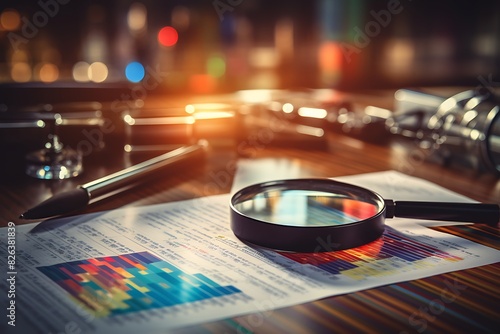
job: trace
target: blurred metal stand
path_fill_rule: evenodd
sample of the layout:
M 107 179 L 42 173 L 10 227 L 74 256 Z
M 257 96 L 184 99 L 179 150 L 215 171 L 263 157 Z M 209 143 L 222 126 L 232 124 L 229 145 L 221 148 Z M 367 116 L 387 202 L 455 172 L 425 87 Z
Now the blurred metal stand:
M 25 162 L 25 173 L 30 176 L 41 179 L 65 179 L 79 176 L 83 171 L 83 156 L 94 150 L 100 150 L 104 147 L 104 143 L 101 129 L 103 122 L 101 109 L 102 105 L 97 102 L 71 102 L 73 103 L 44 104 L 25 106 L 6 106 L 0 113 L 0 126 L 1 138 L 5 139 L 7 143 L 11 142 L 12 149 L 19 149 L 19 145 L 25 141 L 35 143 L 38 147 L 34 150 L 30 149 L 24 158 Z M 84 139 L 86 134 L 92 134 L 96 131 L 100 136 Z M 39 149 L 40 141 L 44 140 L 43 148 Z M 61 142 L 61 131 L 63 135 L 65 144 Z M 19 135 L 22 139 L 16 140 Z M 89 143 L 91 138 L 94 143 Z
M 432 151 L 436 157 L 446 164 L 456 162 L 464 164 L 479 171 L 488 171 L 500 175 L 500 97 L 491 90 L 478 91 L 474 90 L 468 90 L 446 98 L 420 92 L 408 90 L 398 90 L 395 95 L 395 113 L 387 120 L 386 125 L 391 133 L 417 140 L 421 147 Z

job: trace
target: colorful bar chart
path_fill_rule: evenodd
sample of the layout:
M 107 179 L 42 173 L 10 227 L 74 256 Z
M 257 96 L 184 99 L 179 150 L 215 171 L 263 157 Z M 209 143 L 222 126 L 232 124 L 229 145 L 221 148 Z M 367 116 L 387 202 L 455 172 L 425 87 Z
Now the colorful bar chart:
M 239 293 L 238 289 L 233 286 L 222 286 L 201 274 L 188 274 L 169 263 L 147 252 L 134 253 L 116 256 L 102 257 L 64 263 L 36 268 L 69 293 L 74 300 L 98 317 L 114 316 L 134 312 L 189 303 Z
M 435 247 L 406 236 L 404 234 L 387 226 L 382 237 L 368 244 L 352 249 L 331 252 L 303 253 L 294 253 L 280 252 L 280 254 L 298 263 L 313 265 L 332 274 L 337 275 L 341 274 L 356 280 L 362 280 L 368 277 L 385 276 L 426 267 L 439 265 L 443 261 L 459 261 L 463 259 L 456 256 L 445 252 Z

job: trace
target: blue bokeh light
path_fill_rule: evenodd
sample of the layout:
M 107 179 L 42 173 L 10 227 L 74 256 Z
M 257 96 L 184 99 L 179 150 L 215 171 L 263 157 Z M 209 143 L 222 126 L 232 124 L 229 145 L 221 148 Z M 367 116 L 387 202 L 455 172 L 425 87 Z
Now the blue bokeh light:
M 136 83 L 140 81 L 144 78 L 145 74 L 145 72 L 144 68 L 142 64 L 134 61 L 130 63 L 126 66 L 125 73 L 126 78 L 130 81 Z

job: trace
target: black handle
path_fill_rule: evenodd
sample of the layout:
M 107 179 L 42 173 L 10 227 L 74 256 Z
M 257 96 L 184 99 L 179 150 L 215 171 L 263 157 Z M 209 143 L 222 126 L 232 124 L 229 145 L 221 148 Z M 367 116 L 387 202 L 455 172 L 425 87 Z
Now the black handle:
M 464 222 L 481 223 L 496 226 L 500 221 L 500 206 L 496 204 L 464 203 L 428 202 L 399 201 L 385 200 L 386 208 L 386 218 L 398 217 L 435 220 Z
M 85 208 L 89 202 L 89 193 L 84 189 L 79 187 L 75 189 L 56 194 L 38 205 L 22 214 L 19 218 L 28 219 L 38 219 L 47 218 L 68 213 Z

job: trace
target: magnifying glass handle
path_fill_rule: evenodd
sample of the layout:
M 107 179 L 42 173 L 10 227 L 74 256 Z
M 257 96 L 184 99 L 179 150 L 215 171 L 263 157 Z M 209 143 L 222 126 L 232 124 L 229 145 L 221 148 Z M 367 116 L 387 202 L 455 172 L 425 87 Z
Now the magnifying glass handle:
M 396 217 L 422 219 L 449 221 L 481 223 L 496 226 L 500 223 L 500 206 L 496 204 L 464 203 L 430 202 L 397 201 L 389 200 L 385 200 L 386 208 L 386 218 L 391 218 Z

